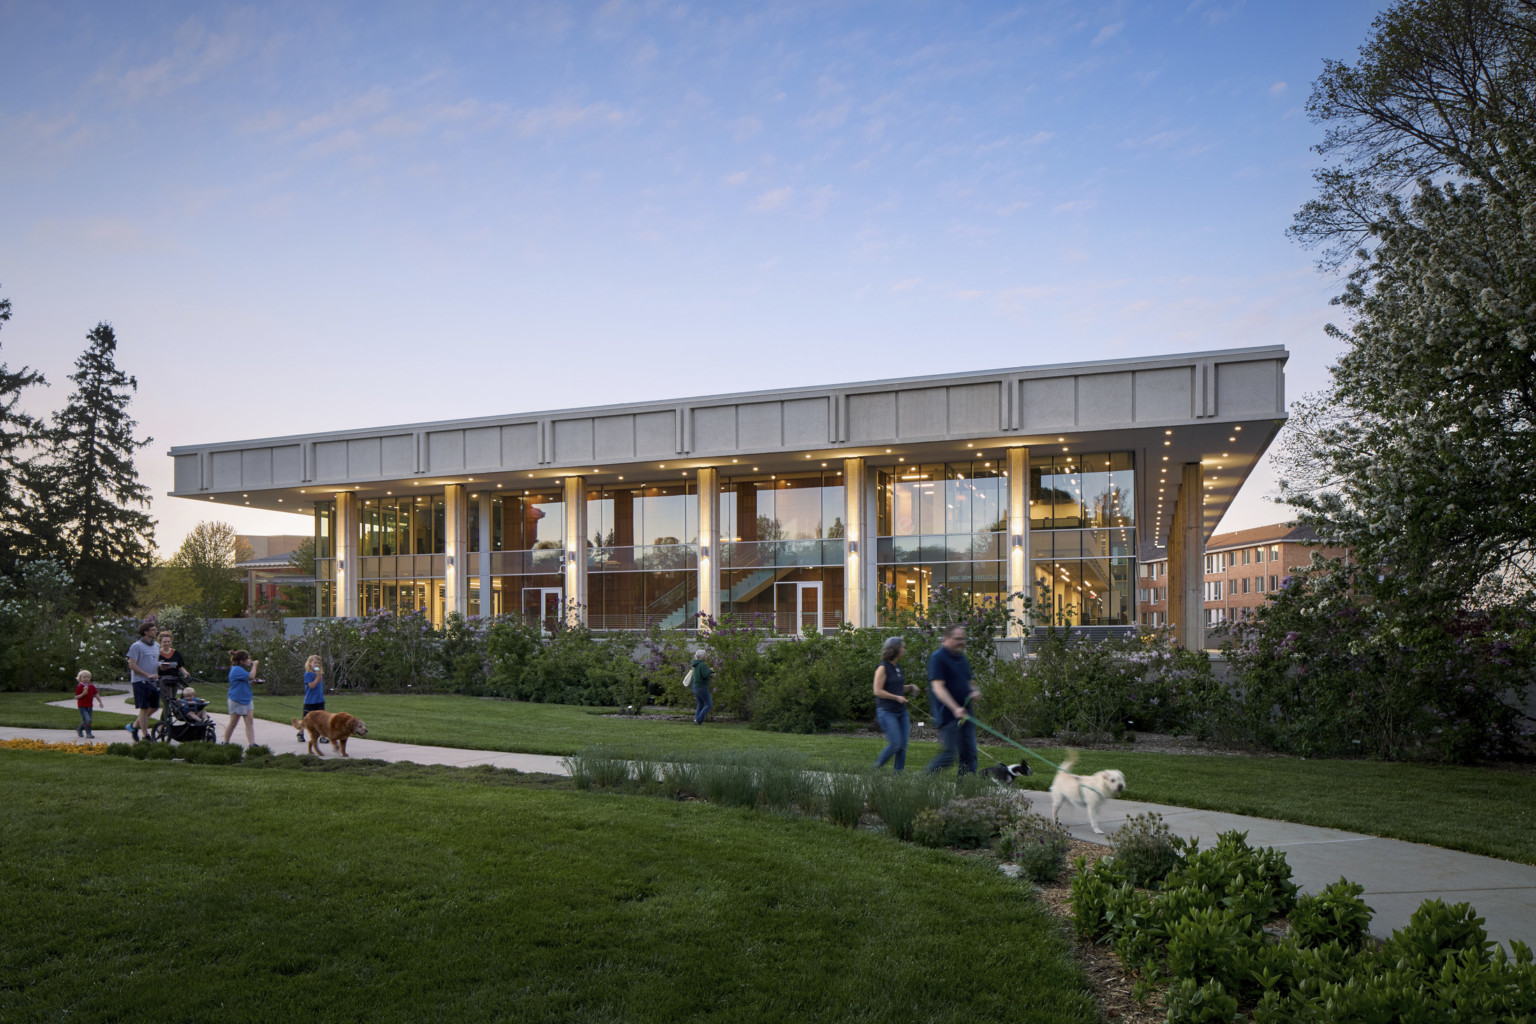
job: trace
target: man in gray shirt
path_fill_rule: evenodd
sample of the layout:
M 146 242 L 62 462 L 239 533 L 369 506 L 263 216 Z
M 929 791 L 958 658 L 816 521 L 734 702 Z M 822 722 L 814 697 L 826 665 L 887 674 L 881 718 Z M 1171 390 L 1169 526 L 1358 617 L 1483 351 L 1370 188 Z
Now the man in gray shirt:
M 151 711 L 159 708 L 159 691 L 157 683 L 159 660 L 159 648 L 156 642 L 158 631 L 154 622 L 146 622 L 138 629 L 139 639 L 128 649 L 127 660 L 132 688 L 134 706 L 138 709 L 135 722 L 126 726 L 137 742 L 141 737 L 149 739 L 149 723 Z

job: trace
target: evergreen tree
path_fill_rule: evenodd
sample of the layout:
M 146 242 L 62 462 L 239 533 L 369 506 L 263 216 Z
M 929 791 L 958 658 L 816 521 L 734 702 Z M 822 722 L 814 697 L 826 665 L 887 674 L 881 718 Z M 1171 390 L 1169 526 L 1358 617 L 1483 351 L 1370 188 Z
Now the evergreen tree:
M 7 575 L 37 545 L 26 525 L 32 521 L 35 503 L 29 500 L 34 485 L 32 460 L 42 424 L 18 408 L 21 395 L 26 388 L 36 385 L 47 385 L 43 375 L 24 366 L 13 373 L 5 363 L 0 363 L 0 483 L 0 575 Z M 10 299 L 0 299 L 0 328 L 11 319 L 12 305 Z
M 103 322 L 87 335 L 88 347 L 76 362 L 77 371 L 68 378 L 77 386 L 64 409 L 55 414 L 48 430 L 48 460 L 41 473 L 43 501 L 40 509 L 51 543 L 77 582 L 83 611 L 104 604 L 116 609 L 127 608 L 152 559 L 154 520 L 148 515 L 149 491 L 139 480 L 133 454 L 152 440 L 133 438 L 136 422 L 128 416 L 128 406 L 138 382 L 115 366 L 116 337 L 111 326 Z

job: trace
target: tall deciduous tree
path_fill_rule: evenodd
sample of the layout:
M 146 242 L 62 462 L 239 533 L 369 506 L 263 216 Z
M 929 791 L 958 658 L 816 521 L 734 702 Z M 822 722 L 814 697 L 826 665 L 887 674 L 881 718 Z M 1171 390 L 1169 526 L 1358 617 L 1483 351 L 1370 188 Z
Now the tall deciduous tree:
M 76 362 L 76 372 L 68 377 L 76 386 L 65 408 L 55 414 L 48 430 L 48 460 L 43 469 L 40 512 L 52 543 L 74 577 L 85 609 L 104 604 L 116 609 L 127 608 L 151 561 L 154 520 L 148 515 L 149 491 L 139 480 L 133 454 L 152 440 L 134 438 L 136 423 L 127 412 L 138 382 L 115 366 L 116 337 L 110 324 L 101 323 L 87 335 L 88 345 Z
M 32 531 L 28 527 L 35 515 L 35 503 L 31 498 L 35 484 L 33 461 L 41 427 L 39 422 L 19 408 L 20 397 L 27 388 L 46 384 L 43 375 L 24 365 L 14 372 L 4 363 L 0 363 L 0 575 L 8 574 L 37 545 Z M 7 298 L 0 298 L 0 328 L 12 318 L 12 302 Z
M 241 572 L 236 568 L 237 564 L 252 557 L 251 547 L 239 538 L 234 527 L 227 523 L 203 521 L 196 525 L 166 565 L 182 575 L 196 594 L 195 608 L 205 617 L 237 615 L 244 606 L 245 600 Z
M 1476 181 L 1494 195 L 1513 199 L 1501 168 L 1511 159 L 1527 162 L 1531 154 L 1531 126 L 1536 120 L 1536 0 L 1400 0 L 1377 18 L 1355 64 L 1329 59 L 1309 98 L 1308 114 L 1327 131 L 1315 151 L 1334 162 L 1314 172 L 1318 195 L 1297 213 L 1290 234 L 1309 245 L 1322 245 L 1324 266 L 1339 267 L 1373 242 L 1372 226 L 1389 214 L 1393 202 L 1410 199 L 1422 179 Z

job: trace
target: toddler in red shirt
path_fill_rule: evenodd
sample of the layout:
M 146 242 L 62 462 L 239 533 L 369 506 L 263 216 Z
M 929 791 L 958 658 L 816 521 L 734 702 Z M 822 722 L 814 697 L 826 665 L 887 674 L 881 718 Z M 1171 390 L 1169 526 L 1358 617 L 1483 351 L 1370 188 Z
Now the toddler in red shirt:
M 77 737 L 94 738 L 92 731 L 93 703 L 104 707 L 104 703 L 100 697 L 98 689 L 92 682 L 92 676 L 89 671 L 83 670 L 78 673 L 75 694 L 82 722 L 77 729 Z

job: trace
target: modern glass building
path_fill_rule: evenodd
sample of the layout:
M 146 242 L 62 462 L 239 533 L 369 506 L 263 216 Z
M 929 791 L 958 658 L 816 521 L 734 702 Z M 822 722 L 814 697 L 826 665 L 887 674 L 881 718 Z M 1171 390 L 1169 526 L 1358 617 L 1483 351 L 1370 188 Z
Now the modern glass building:
M 955 588 L 974 601 L 1033 598 L 1036 622 L 1083 626 L 1135 625 L 1137 562 L 1166 560 L 1192 591 L 1190 610 L 1169 613 L 1199 641 L 1203 544 L 1284 420 L 1284 348 L 1269 347 L 1069 365 L 1043 366 L 175 447 L 175 497 L 276 509 L 312 518 L 317 545 L 318 606 L 326 616 L 421 610 L 439 623 L 450 612 L 584 622 L 596 629 L 694 628 L 701 615 L 751 617 L 781 633 L 875 623 L 930 601 L 937 587 Z

